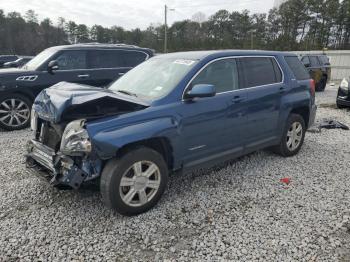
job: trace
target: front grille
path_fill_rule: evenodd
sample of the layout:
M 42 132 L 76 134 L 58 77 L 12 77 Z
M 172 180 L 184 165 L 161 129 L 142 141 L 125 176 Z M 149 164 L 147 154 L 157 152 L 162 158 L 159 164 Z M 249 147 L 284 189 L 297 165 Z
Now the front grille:
M 61 138 L 61 136 L 53 126 L 49 122 L 42 120 L 38 122 L 38 130 L 36 139 L 40 141 L 43 144 L 56 151 L 58 151 L 60 146 Z

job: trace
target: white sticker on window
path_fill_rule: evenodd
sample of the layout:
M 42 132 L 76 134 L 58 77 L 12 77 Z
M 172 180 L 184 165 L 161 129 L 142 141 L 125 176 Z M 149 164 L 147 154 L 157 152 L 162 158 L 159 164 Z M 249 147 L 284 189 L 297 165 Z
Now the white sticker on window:
M 162 86 L 158 86 L 153 90 L 157 91 L 161 91 L 163 88 Z
M 189 66 L 193 64 L 194 63 L 196 62 L 193 60 L 177 59 L 179 60 L 175 60 L 174 63 L 176 64 L 180 64 Z

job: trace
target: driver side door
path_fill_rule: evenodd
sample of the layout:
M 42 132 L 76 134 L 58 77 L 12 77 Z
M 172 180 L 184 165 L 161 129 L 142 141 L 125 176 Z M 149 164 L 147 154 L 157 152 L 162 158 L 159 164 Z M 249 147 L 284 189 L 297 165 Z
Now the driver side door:
M 91 80 L 90 72 L 87 68 L 87 52 L 84 50 L 65 50 L 58 53 L 52 60 L 56 60 L 58 64 L 58 70 L 55 70 L 51 73 L 45 71 L 46 77 L 46 83 L 48 87 L 49 87 L 55 84 L 63 81 L 67 82 L 83 84 L 90 84 Z

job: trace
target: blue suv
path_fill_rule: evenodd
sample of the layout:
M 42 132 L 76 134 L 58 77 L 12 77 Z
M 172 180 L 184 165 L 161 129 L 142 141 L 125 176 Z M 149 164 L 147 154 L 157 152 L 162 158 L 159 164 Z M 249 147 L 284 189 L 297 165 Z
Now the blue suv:
M 31 126 L 34 132 L 34 139 L 28 142 L 27 151 L 27 164 L 29 169 L 49 175 L 52 184 L 77 189 L 85 182 L 92 180 L 99 179 L 102 198 L 106 205 L 125 215 L 134 215 L 147 211 L 158 202 L 166 187 L 169 172 L 178 171 L 187 171 L 200 167 L 205 167 L 264 148 L 269 148 L 286 158 L 297 154 L 303 143 L 306 130 L 314 122 L 316 111 L 314 82 L 296 55 L 282 52 L 247 51 L 201 51 L 166 54 L 154 57 L 138 66 L 113 83 L 106 89 L 62 82 L 41 92 L 34 102 L 32 113 Z

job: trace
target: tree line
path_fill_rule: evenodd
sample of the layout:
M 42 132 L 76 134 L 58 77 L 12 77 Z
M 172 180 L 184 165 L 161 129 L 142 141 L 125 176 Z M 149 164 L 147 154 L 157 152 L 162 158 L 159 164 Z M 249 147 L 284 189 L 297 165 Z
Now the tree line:
M 289 0 L 277 8 L 271 9 L 268 13 L 252 14 L 247 10 L 240 12 L 231 12 L 221 9 L 207 19 L 203 13 L 196 13 L 191 19 L 175 22 L 168 29 L 168 51 L 202 50 L 207 49 L 242 49 L 291 50 L 319 50 L 324 48 L 333 49 L 350 49 L 350 0 Z M 6 13 L 0 9 L 0 54 L 34 55 L 46 48 L 52 46 L 66 44 L 91 42 L 108 43 L 123 43 L 152 48 L 159 52 L 163 51 L 165 26 L 152 24 L 145 30 L 137 29 L 127 30 L 119 26 L 113 26 L 109 28 L 98 25 L 89 26 L 60 18 L 55 24 L 49 17 L 38 22 L 38 15 L 32 10 L 28 10 L 23 16 L 17 12 Z

